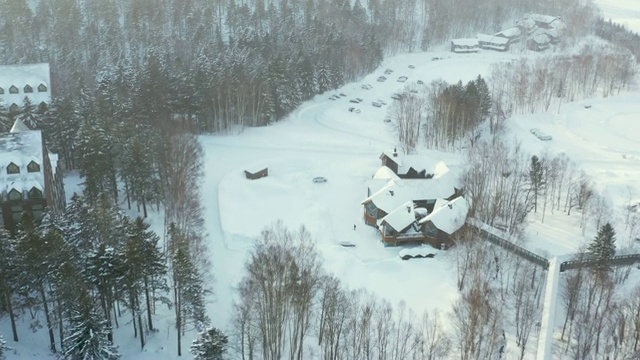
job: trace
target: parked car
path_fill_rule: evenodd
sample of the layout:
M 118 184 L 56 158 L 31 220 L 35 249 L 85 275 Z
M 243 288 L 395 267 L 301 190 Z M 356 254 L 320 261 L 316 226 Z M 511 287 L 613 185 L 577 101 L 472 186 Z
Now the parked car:
M 314 177 L 313 179 L 313 183 L 326 183 L 327 181 L 327 179 L 323 177 Z
M 372 89 L 372 86 L 369 84 L 364 84 L 360 87 L 363 89 L 368 90 Z
M 354 107 L 350 107 L 349 110 L 351 112 L 360 114 L 358 113 L 362 112 L 358 109 Z
M 408 68 L 411 69 L 415 69 L 415 66 L 413 65 L 409 65 Z
M 391 119 L 389 118 L 385 118 L 383 121 L 383 122 L 388 123 L 392 122 L 391 121 Z
M 347 95 L 343 93 L 340 93 L 339 96 L 344 97 L 348 96 Z
M 388 79 L 384 76 L 380 76 L 377 80 L 379 82 L 383 82 L 387 80 Z
M 354 103 L 359 103 L 359 101 L 355 99 L 350 99 L 349 102 Z
M 392 94 L 391 98 L 394 100 L 399 100 L 401 99 L 403 95 L 398 93 L 393 93 L 395 94 Z
M 430 60 L 435 61 L 442 59 L 439 57 L 434 57 Z
M 552 136 L 551 135 L 547 135 L 543 133 L 540 133 L 536 136 L 542 141 L 548 141 L 552 140 Z
M 532 128 L 531 130 L 530 128 L 530 133 L 537 136 L 537 134 L 541 131 L 537 128 Z
M 357 246 L 353 243 L 348 241 L 344 241 L 340 242 L 340 244 L 342 247 L 353 247 Z
M 388 104 L 384 101 L 379 99 L 380 100 L 375 101 L 381 104 L 382 105 L 386 105 Z
M 382 106 L 383 105 L 378 102 L 372 102 L 372 106 L 377 107 L 378 107 L 378 108 Z
M 393 70 L 389 69 L 386 69 L 384 73 L 387 75 L 391 75 L 389 74 L 393 73 Z
M 400 77 L 399 77 L 397 81 L 400 82 L 404 83 L 405 82 L 406 82 L 408 78 L 406 76 L 402 76 Z
M 362 102 L 363 100 L 364 99 L 358 97 L 354 99 L 358 101 L 358 102 Z
M 334 100 L 336 100 L 340 98 L 340 96 L 336 94 L 332 95 L 329 99 Z
M 417 80 L 417 84 L 422 85 L 425 83 L 421 80 Z

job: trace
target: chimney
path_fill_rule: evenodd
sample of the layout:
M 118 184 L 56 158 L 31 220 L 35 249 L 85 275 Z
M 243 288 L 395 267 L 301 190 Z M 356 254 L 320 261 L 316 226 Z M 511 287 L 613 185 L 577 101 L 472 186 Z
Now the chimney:
M 447 204 L 449 209 L 453 209 L 451 208 L 453 207 L 451 203 L 450 203 L 448 204 Z
M 396 147 L 394 147 L 393 156 L 393 157 L 397 157 L 398 156 L 397 152 Z
M 411 206 L 408 205 L 406 208 L 407 208 L 407 212 L 410 213 L 411 213 Z
M 392 197 L 394 195 L 394 191 L 393 190 L 389 190 L 389 193 Z

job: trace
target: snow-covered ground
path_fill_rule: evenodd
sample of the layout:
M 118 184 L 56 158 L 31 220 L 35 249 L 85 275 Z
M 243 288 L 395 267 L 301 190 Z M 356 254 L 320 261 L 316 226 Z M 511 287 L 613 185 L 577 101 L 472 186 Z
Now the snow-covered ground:
M 377 70 L 360 81 L 322 95 L 300 106 L 288 119 L 269 127 L 246 129 L 238 134 L 200 137 L 206 154 L 202 197 L 215 279 L 214 294 L 208 307 L 214 325 L 225 330 L 229 328 L 236 285 L 243 275 L 244 263 L 261 229 L 279 219 L 292 229 L 304 224 L 316 240 L 326 268 L 352 287 L 364 287 L 395 303 L 404 300 L 415 313 L 435 309 L 445 314 L 458 295 L 455 283 L 455 269 L 452 253 L 435 251 L 435 258 L 402 261 L 399 255 L 402 248 L 384 247 L 376 230 L 363 223 L 360 202 L 367 196 L 365 183 L 380 166 L 378 155 L 396 145 L 393 125 L 384 121 L 389 104 L 378 109 L 370 104 L 380 99 L 391 105 L 390 96 L 408 84 L 420 80 L 426 83 L 441 78 L 449 82 L 468 81 L 480 74 L 487 76 L 491 64 L 516 58 L 521 55 L 485 51 L 475 54 L 453 54 L 445 51 L 396 56 L 386 60 Z M 593 176 L 598 188 L 610 194 L 613 205 L 623 200 L 627 186 L 631 186 L 640 199 L 640 138 L 640 93 L 633 92 L 607 98 L 576 102 L 563 106 L 555 113 L 519 116 L 509 120 L 507 136 L 522 141 L 524 148 L 533 153 L 562 151 Z M 534 215 L 529 228 L 529 248 L 552 255 L 565 255 L 576 251 L 586 240 L 577 227 L 577 218 L 560 213 L 547 215 L 543 225 Z M 149 336 L 147 349 L 141 353 L 136 341 L 130 337 L 130 325 L 124 325 L 116 331 L 116 339 L 128 339 L 119 343 L 124 359 L 175 359 L 175 340 L 170 312 L 164 310 L 156 317 L 160 332 Z M 49 356 L 45 332 L 30 333 L 27 325 L 21 326 L 22 341 L 17 345 L 11 341 L 8 321 L 2 320 L 0 329 L 8 343 L 18 351 L 7 354 L 9 359 L 39 359 Z M 443 160 L 454 171 L 461 171 L 461 156 L 421 149 L 420 154 Z M 251 181 L 244 178 L 243 169 L 253 170 L 264 165 L 269 167 L 269 177 Z M 529 133 L 533 126 L 554 137 L 552 141 L 542 142 Z M 388 68 L 394 71 L 384 83 L 375 81 Z M 189 332 L 182 343 L 185 349 L 196 333 Z M 327 183 L 315 183 L 311 180 L 318 175 L 327 178 Z M 329 96 L 341 93 L 348 95 L 331 101 Z M 364 98 L 358 105 L 348 102 L 355 97 Z M 408 76 L 407 83 L 396 82 L 399 76 Z M 78 189 L 77 181 L 71 180 L 69 188 Z M 357 114 L 347 111 L 352 106 L 362 111 Z M 353 243 L 355 247 L 340 246 L 345 241 Z M 373 85 L 371 90 L 362 89 L 363 84 Z M 627 4 L 634 5 L 635 0 L 627 0 Z
M 607 20 L 611 19 L 614 22 L 624 25 L 629 29 L 639 34 L 640 34 L 640 1 L 636 0 L 594 0 L 595 4 L 601 9 L 604 19 Z

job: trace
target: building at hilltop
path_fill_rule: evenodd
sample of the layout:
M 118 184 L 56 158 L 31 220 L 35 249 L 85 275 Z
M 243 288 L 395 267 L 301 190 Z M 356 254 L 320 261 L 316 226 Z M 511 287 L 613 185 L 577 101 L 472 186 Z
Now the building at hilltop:
M 10 132 L 0 134 L 0 226 L 13 230 L 21 220 L 23 211 L 29 213 L 38 222 L 42 219 L 45 209 L 49 211 L 63 211 L 65 204 L 65 197 L 63 183 L 63 174 L 58 161 L 57 155 L 47 152 L 41 130 L 31 130 L 19 120 L 16 120 Z
M 38 63 L 36 64 L 4 65 L 0 65 L 0 104 L 4 107 L 9 110 L 10 114 L 14 114 L 18 112 L 24 102 L 25 97 L 29 98 L 32 104 L 39 108 L 45 107 L 49 105 L 51 101 L 50 70 L 48 63 Z

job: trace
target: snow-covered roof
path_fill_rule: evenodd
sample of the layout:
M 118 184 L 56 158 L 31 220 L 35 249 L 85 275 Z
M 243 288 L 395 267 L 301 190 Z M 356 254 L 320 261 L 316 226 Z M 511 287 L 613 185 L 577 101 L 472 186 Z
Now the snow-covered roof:
M 458 39 L 452 39 L 451 41 L 454 46 L 458 46 L 477 47 L 478 45 L 478 40 L 474 38 L 460 38 Z
M 527 19 L 523 19 L 518 25 L 525 29 L 532 29 L 536 27 L 536 24 L 534 20 L 529 18 L 525 18 Z
M 437 179 L 413 179 L 391 180 L 381 189 L 362 201 L 362 204 L 373 202 L 377 208 L 389 214 L 403 204 L 409 201 L 431 200 L 450 197 L 455 191 L 455 186 L 450 177 L 445 177 Z
M 556 28 L 552 28 L 547 30 L 543 33 L 545 34 L 551 38 L 557 38 L 561 36 L 560 31 L 560 30 Z
M 42 139 L 41 131 L 27 130 L 0 134 L 0 193 L 6 193 L 10 191 L 14 188 L 20 191 L 27 191 L 35 186 L 44 192 L 44 161 Z M 41 171 L 28 173 L 27 165 L 32 161 L 39 165 Z M 20 171 L 18 174 L 7 174 L 7 166 L 12 163 L 19 167 Z
M 449 168 L 444 161 L 435 159 L 431 157 L 422 155 L 402 155 L 398 154 L 394 157 L 390 152 L 383 152 L 380 156 L 380 158 L 387 157 L 394 161 L 398 166 L 398 174 L 406 174 L 409 170 L 411 168 L 418 172 L 424 170 L 428 174 L 432 174 L 436 178 L 449 172 Z M 380 168 L 374 177 L 375 178 L 384 178 L 384 176 L 388 176 L 387 171 Z M 394 172 L 387 168 L 389 173 L 393 173 Z M 380 173 L 379 177 L 376 176 Z M 394 177 L 389 178 L 393 179 Z
M 509 39 L 504 37 L 497 36 L 485 34 L 477 34 L 476 37 L 480 43 L 481 42 L 488 43 L 498 45 L 507 45 Z
M 4 94 L 0 94 L 0 99 L 5 107 L 9 107 L 14 103 L 21 106 L 26 95 L 35 106 L 43 102 L 49 104 L 51 100 L 50 77 L 49 63 L 38 63 L 34 64 L 5 65 L 0 65 L 0 88 L 4 89 Z M 25 93 L 23 88 L 27 85 L 32 86 L 33 93 Z M 18 94 L 11 94 L 9 90 L 14 85 L 18 90 Z M 39 91 L 38 87 L 42 84 L 46 87 L 46 91 Z
M 10 130 L 11 133 L 13 133 L 25 131 L 30 131 L 31 129 L 20 119 L 16 119 Z
M 381 166 L 376 172 L 373 177 L 373 179 L 396 180 L 400 179 L 390 168 L 386 166 Z
M 377 222 L 381 226 L 385 224 L 385 223 L 397 231 L 400 232 L 412 224 L 416 221 L 416 215 L 414 212 L 414 205 L 413 201 L 407 201 Z
M 555 21 L 560 19 L 556 16 L 545 15 L 539 14 L 533 14 L 533 13 L 528 15 L 528 18 L 538 23 L 550 24 Z
M 465 198 L 461 196 L 444 204 L 440 203 L 441 206 L 434 206 L 434 211 L 430 214 L 420 220 L 419 223 L 423 224 L 430 221 L 439 229 L 448 234 L 452 234 L 464 225 L 469 208 L 468 204 Z
M 505 29 L 497 33 L 496 35 L 508 38 L 515 38 L 520 36 L 521 32 L 520 28 L 516 27 L 510 27 L 512 28 Z M 535 22 L 533 22 L 533 25 L 535 25 Z
M 547 44 L 551 41 L 548 35 L 543 33 L 542 34 L 538 34 L 533 37 L 532 40 L 533 41 L 539 44 Z

